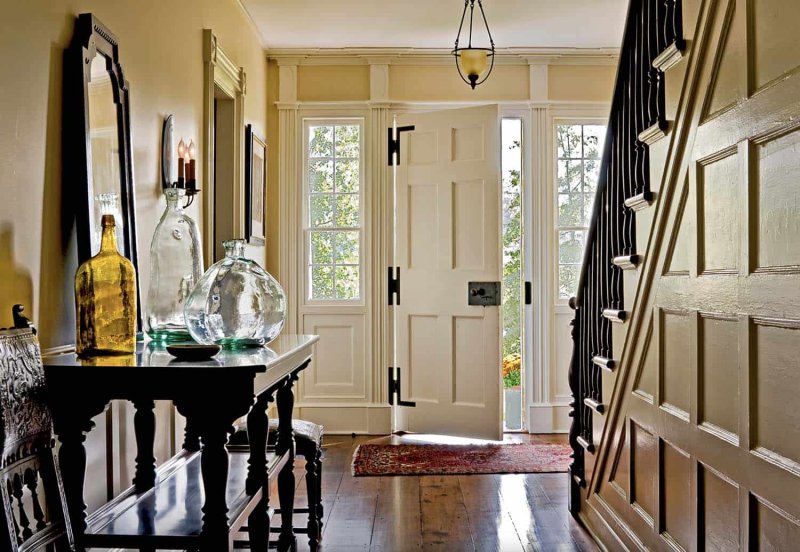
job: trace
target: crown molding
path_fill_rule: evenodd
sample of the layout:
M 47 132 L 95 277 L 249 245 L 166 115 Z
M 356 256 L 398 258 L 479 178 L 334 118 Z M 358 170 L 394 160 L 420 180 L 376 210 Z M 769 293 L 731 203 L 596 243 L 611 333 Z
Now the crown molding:
M 275 48 L 265 50 L 266 57 L 283 63 L 302 65 L 364 65 L 377 64 L 400 65 L 448 65 L 453 63 L 451 49 L 396 48 L 331 48 L 285 49 Z M 619 48 L 497 48 L 496 53 L 495 65 L 606 65 L 615 66 L 618 62 Z
M 241 0 L 234 0 L 235 4 L 236 4 L 247 21 L 249 26 L 254 33 L 262 47 L 266 44 L 265 38 L 261 32 L 257 24 L 250 13 L 244 5 Z

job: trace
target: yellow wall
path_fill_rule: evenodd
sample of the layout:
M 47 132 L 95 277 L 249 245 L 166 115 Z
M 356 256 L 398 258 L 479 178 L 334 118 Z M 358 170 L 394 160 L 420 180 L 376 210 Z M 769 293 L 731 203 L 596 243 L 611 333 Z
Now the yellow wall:
M 201 149 L 203 87 L 202 28 L 212 28 L 225 52 L 247 71 L 245 118 L 263 136 L 267 123 L 266 66 L 260 40 L 236 0 L 136 0 L 29 0 L 4 3 L 2 30 L 0 34 L 0 66 L 4 74 L 0 80 L 0 326 L 10 325 L 10 304 L 23 302 L 40 329 L 39 336 L 44 347 L 74 343 L 73 287 L 75 250 L 68 230 L 71 213 L 61 213 L 61 195 L 74 193 L 75 181 L 61 176 L 62 54 L 72 36 L 76 14 L 92 11 L 119 38 L 121 62 L 130 87 L 132 151 L 136 189 L 141 296 L 146 299 L 151 235 L 165 206 L 160 191 L 160 139 L 163 116 L 169 112 L 175 115 L 175 139 L 192 137 Z M 132 427 L 133 408 L 117 401 L 112 405 L 113 443 L 106 443 L 106 415 L 95 417 L 96 429 L 88 435 L 86 500 L 92 510 L 106 499 L 107 460 L 111 462 L 116 491 L 130 485 L 136 451 Z M 155 454 L 160 463 L 168 458 L 170 448 L 169 403 L 157 403 Z M 200 222 L 200 202 L 190 208 L 190 215 Z M 105 455 L 109 444 L 116 452 L 111 459 Z
M 616 66 L 584 66 L 558 65 L 548 67 L 548 95 L 551 100 L 568 101 L 587 101 L 610 102 L 616 75 Z
M 202 152 L 201 136 L 203 91 L 202 28 L 212 28 L 225 52 L 247 71 L 245 123 L 251 123 L 262 136 L 267 126 L 266 66 L 260 40 L 236 0 L 136 0 L 30 0 L 4 3 L 3 28 L 0 37 L 0 67 L 4 68 L 0 89 L 0 265 L 0 326 L 9 324 L 9 304 L 22 302 L 39 325 L 43 347 L 74 342 L 74 330 L 70 322 L 73 299 L 71 289 L 74 266 L 64 269 L 69 241 L 61 229 L 60 196 L 75 187 L 69 178 L 61 179 L 62 54 L 73 33 L 75 15 L 91 11 L 119 37 L 121 62 L 130 86 L 132 149 L 137 206 L 138 241 L 142 298 L 146 298 L 150 239 L 164 205 L 159 189 L 159 155 L 161 126 L 165 113 L 175 114 L 175 139 L 192 137 Z M 189 212 L 200 223 L 199 201 Z
M 297 83 L 299 101 L 351 101 L 368 100 L 370 95 L 370 78 L 368 65 L 333 66 L 316 65 L 298 66 Z
M 398 101 L 473 101 L 477 100 L 508 101 L 528 99 L 529 94 L 529 71 L 527 65 L 495 66 L 489 79 L 474 90 L 461 80 L 454 64 L 425 66 L 399 65 L 390 66 L 390 99 Z

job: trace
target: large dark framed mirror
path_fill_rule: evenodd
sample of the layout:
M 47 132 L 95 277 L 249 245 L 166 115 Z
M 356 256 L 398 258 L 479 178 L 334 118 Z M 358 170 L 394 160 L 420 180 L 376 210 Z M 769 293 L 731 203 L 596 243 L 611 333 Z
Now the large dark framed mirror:
M 64 63 L 64 133 L 63 138 L 64 194 L 76 193 L 71 202 L 75 207 L 75 216 L 79 262 L 83 262 L 98 253 L 101 233 L 100 221 L 103 214 L 114 214 L 117 226 L 117 240 L 120 253 L 130 259 L 138 271 L 134 189 L 131 148 L 129 89 L 119 58 L 119 42 L 113 33 L 91 13 L 77 16 L 73 40 L 65 52 Z M 137 293 L 139 327 L 141 331 L 141 293 Z

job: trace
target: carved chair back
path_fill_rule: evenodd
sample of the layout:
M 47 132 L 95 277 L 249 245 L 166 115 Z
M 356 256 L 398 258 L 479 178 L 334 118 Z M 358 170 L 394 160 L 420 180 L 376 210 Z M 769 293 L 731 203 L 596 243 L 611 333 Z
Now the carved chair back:
M 17 317 L 22 308 L 15 307 L 16 328 L 0 330 L 0 468 L 0 549 L 21 552 L 37 550 L 71 550 L 73 541 L 69 523 L 64 494 L 53 446 L 51 414 L 44 400 L 45 380 L 39 345 L 34 331 L 23 317 Z

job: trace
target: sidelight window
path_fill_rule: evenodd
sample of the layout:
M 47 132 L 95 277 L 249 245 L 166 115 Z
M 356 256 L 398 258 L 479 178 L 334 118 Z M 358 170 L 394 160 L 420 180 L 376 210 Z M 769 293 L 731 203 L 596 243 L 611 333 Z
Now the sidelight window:
M 587 124 L 557 124 L 555 129 L 556 147 L 556 229 L 558 261 L 557 266 L 557 278 L 558 298 L 567 299 L 576 293 L 586 238 L 591 219 L 594 198 L 599 176 L 601 158 L 606 129 L 605 125 Z
M 307 298 L 313 301 L 356 301 L 362 297 L 362 169 L 363 165 L 362 128 L 360 121 L 311 121 L 305 125 L 305 210 L 307 257 Z

